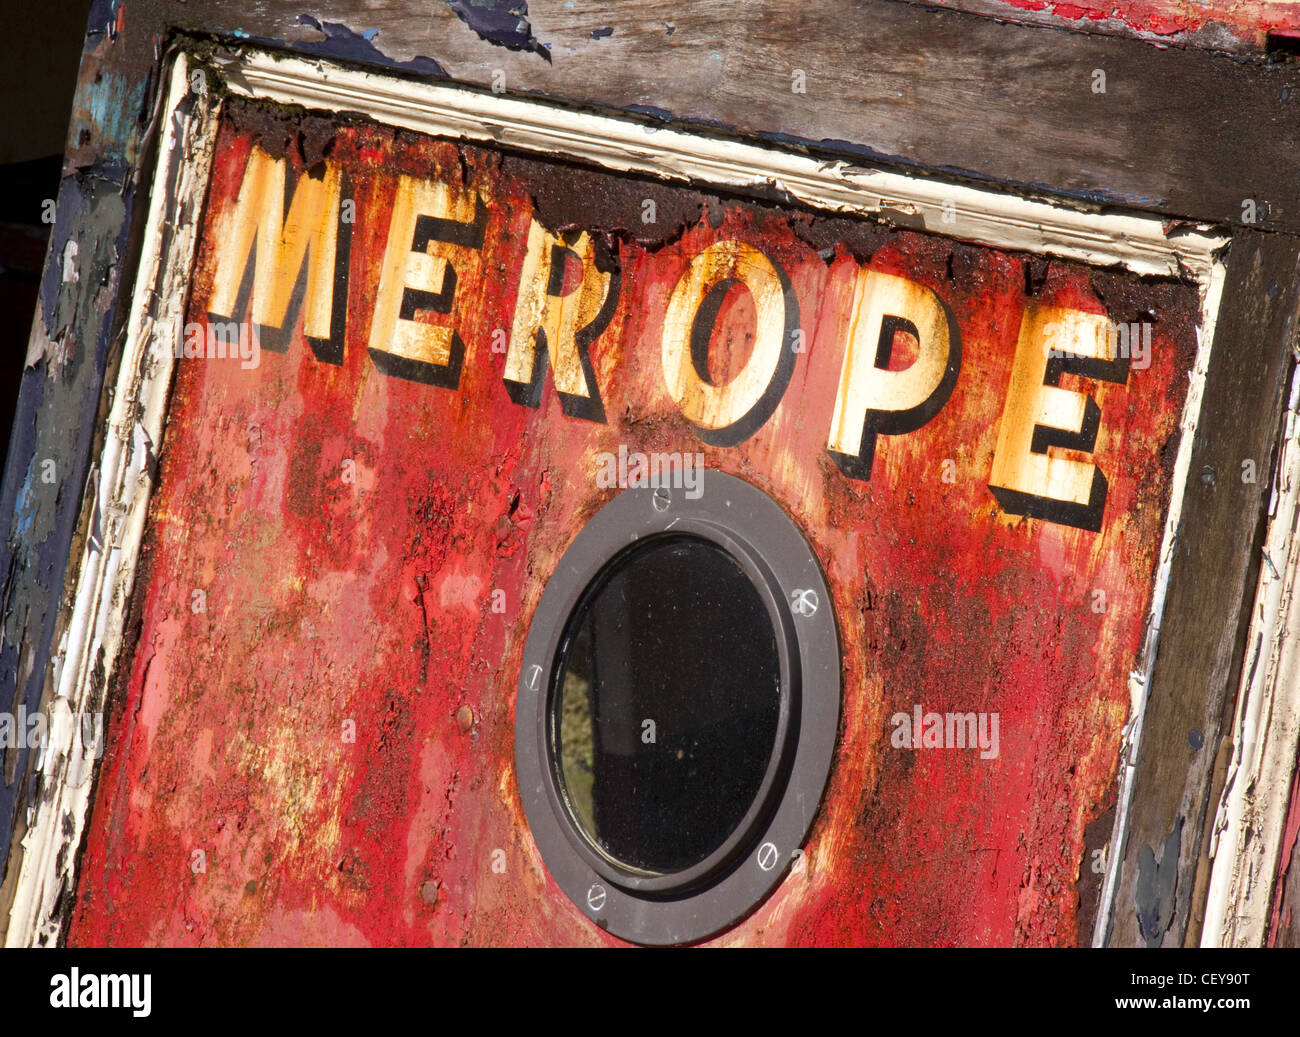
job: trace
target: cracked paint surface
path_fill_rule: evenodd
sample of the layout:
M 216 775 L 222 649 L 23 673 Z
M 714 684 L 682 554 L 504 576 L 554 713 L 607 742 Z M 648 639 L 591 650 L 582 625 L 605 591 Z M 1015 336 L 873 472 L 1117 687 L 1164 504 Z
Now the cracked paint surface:
M 1230 26 L 1243 35 L 1260 30 L 1268 31 L 1293 29 L 1299 24 L 1294 4 L 1275 0 L 1143 0 L 1120 2 L 1096 0 L 1073 0 L 1067 3 L 1054 3 L 1049 0 L 1006 0 L 1007 6 L 1034 11 L 1045 11 L 1067 20 L 1085 23 L 1117 18 L 1138 31 L 1169 36 L 1196 31 L 1214 23 Z
M 247 116 L 227 121 L 219 143 L 188 318 L 203 325 L 213 290 L 217 223 L 233 206 L 253 145 L 286 159 L 296 175 L 319 162 L 338 163 L 355 195 L 342 364 L 320 362 L 304 340 L 301 313 L 285 354 L 263 350 L 254 370 L 226 360 L 180 359 L 132 614 L 138 635 L 117 690 L 68 939 L 75 945 L 288 945 L 612 944 L 551 881 L 526 825 L 514 778 L 514 690 L 528 624 L 549 572 L 587 518 L 613 495 L 594 479 L 600 451 L 702 451 L 706 464 L 752 482 L 784 507 L 815 549 L 832 591 L 841 645 L 843 695 L 837 755 L 800 871 L 719 942 L 755 944 L 1057 945 L 1087 942 L 1087 828 L 1109 809 L 1131 672 L 1140 650 L 1195 342 L 1196 296 L 1190 287 L 966 245 L 919 233 L 588 173 L 361 124 L 299 135 L 297 123 Z M 1101 424 L 1093 457 L 1110 481 L 1100 533 L 1003 513 L 987 487 L 1022 315 L 1030 302 L 1155 323 L 1150 365 L 1121 384 L 1074 378 L 1097 402 Z M 782 398 L 764 425 L 733 447 L 702 443 L 664 385 L 660 345 L 668 299 L 694 256 L 723 239 L 758 247 L 788 276 L 807 339 Z M 848 479 L 826 453 L 856 277 L 863 265 L 932 288 L 950 307 L 962 340 L 962 369 L 949 402 L 919 431 L 880 438 L 870 480 Z M 481 250 L 461 271 L 451 312 L 419 319 L 458 330 L 466 349 L 457 389 L 382 374 L 367 350 L 399 174 L 478 192 L 488 212 Z M 611 248 L 623 283 L 616 312 L 590 349 L 606 421 L 564 415 L 550 376 L 536 410 L 511 399 L 493 332 L 511 329 L 531 217 L 557 233 L 580 226 Z M 1000 754 L 891 748 L 890 717 L 920 704 L 926 710 L 1000 713 Z M 740 291 L 722 306 L 707 365 L 719 383 L 741 370 L 752 346 L 754 304 Z M 642 221 L 642 198 L 671 196 L 653 234 Z

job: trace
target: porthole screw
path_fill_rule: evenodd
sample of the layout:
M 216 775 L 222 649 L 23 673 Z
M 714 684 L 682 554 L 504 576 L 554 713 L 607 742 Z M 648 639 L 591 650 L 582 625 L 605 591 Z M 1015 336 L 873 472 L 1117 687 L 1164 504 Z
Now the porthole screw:
M 605 906 L 607 894 L 605 888 L 599 883 L 592 884 L 587 893 L 587 903 L 589 908 L 594 912 L 598 912 Z
M 671 503 L 671 491 L 666 487 L 660 486 L 655 488 L 652 498 L 652 505 L 656 511 L 662 512 L 668 509 Z
M 765 842 L 759 849 L 757 856 L 757 862 L 760 868 L 764 871 L 771 871 L 777 864 L 779 857 L 779 853 L 775 845 L 771 842 Z
M 542 668 L 538 665 L 534 664 L 527 671 L 525 682 L 527 688 L 531 691 L 536 691 L 540 684 L 540 680 L 542 673 Z

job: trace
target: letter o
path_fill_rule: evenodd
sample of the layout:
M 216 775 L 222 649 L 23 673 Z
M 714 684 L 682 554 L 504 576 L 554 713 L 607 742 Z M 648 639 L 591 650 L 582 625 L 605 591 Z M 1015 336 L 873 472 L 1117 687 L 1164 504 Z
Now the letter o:
M 798 307 L 787 275 L 760 250 L 737 240 L 715 242 L 695 257 L 672 291 L 664 318 L 662 345 L 663 372 L 670 396 L 706 444 L 732 446 L 750 437 L 763 425 L 779 403 L 793 371 L 795 353 L 784 347 L 798 326 Z M 707 377 L 707 347 L 719 307 L 734 282 L 742 284 L 753 298 L 756 314 L 755 342 L 744 368 L 726 384 L 715 385 Z

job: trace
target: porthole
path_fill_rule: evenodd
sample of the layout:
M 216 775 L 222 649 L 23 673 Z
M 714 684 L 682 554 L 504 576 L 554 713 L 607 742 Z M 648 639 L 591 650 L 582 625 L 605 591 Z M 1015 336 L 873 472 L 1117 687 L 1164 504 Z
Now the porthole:
M 830 598 L 815 557 L 798 529 L 777 504 L 746 481 L 706 470 L 692 493 L 664 485 L 628 488 L 593 516 L 558 562 L 537 607 L 525 646 L 516 712 L 516 761 L 527 821 L 545 862 L 560 887 L 594 923 L 629 941 L 647 944 L 688 944 L 718 933 L 744 917 L 776 887 L 796 860 L 822 795 L 834 747 L 840 704 L 838 645 Z

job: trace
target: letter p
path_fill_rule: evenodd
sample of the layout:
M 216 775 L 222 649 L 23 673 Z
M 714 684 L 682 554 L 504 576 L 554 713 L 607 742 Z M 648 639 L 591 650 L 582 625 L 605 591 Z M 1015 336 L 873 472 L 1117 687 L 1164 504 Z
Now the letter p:
M 898 435 L 917 430 L 934 418 L 950 397 L 957 380 L 961 358 L 959 329 L 951 312 L 933 291 L 908 279 L 868 269 L 859 272 L 851 312 L 851 323 L 827 450 L 846 477 L 865 480 L 870 478 L 877 435 Z M 919 349 L 914 363 L 900 370 L 889 369 L 894 340 L 900 330 L 915 337 Z

